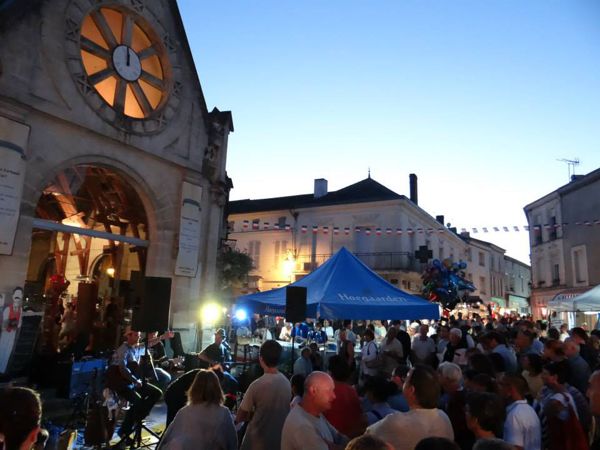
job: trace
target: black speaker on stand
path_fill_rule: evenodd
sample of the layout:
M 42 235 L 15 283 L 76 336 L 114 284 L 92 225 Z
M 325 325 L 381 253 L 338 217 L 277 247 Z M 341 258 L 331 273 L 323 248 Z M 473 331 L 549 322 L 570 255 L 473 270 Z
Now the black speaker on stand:
M 306 319 L 307 299 L 307 287 L 289 286 L 286 289 L 286 309 L 285 311 L 286 321 L 291 322 L 293 326 L 297 322 L 301 322 Z M 294 345 L 296 336 L 292 336 L 291 359 L 291 372 L 293 372 L 294 358 Z
M 155 277 L 146 277 L 136 281 L 133 287 L 132 316 L 132 329 L 141 332 L 151 332 L 156 331 L 161 332 L 167 330 L 169 326 L 170 294 L 171 292 L 171 278 Z
M 169 326 L 169 319 L 171 284 L 171 278 L 155 277 L 145 277 L 141 280 L 137 279 L 133 289 L 132 316 L 132 328 L 133 330 L 147 333 L 157 331 L 161 332 L 167 330 Z M 142 429 L 144 429 L 151 435 L 160 441 L 160 436 L 143 424 L 142 420 L 138 420 L 135 427 L 134 434 L 134 442 L 135 448 L 140 448 L 142 439 Z M 151 360 L 148 359 L 148 338 L 145 342 L 144 362 L 150 361 L 150 368 L 154 374 L 154 378 L 157 378 Z M 142 378 L 142 389 L 144 390 L 147 381 L 145 375 Z

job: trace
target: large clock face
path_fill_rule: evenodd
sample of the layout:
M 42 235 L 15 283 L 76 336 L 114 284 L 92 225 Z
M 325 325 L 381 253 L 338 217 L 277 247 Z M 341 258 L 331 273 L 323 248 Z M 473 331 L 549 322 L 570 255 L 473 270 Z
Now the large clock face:
M 154 41 L 144 28 L 149 29 L 140 17 L 126 10 L 104 7 L 93 11 L 86 16 L 82 23 L 80 41 L 82 62 L 89 80 L 101 97 L 118 112 L 133 118 L 146 118 L 159 108 L 166 94 L 166 86 L 163 66 L 167 63 L 161 56 L 161 43 Z
M 160 131 L 177 110 L 182 89 L 181 76 L 181 66 L 177 61 L 177 43 L 161 25 L 160 16 L 155 15 L 151 7 L 140 0 L 118 3 L 114 1 L 84 0 L 71 0 L 66 16 L 66 42 L 67 64 L 81 93 L 93 109 L 104 119 L 114 126 L 128 132 L 144 134 Z

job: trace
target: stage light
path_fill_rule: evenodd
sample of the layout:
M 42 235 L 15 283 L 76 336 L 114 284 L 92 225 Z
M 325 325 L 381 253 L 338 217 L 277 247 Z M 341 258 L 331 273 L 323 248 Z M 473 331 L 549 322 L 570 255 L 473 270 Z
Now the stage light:
M 206 324 L 214 324 L 219 318 L 222 314 L 220 306 L 214 303 L 209 303 L 204 305 L 201 311 L 201 315 L 202 321 Z
M 238 321 L 245 321 L 247 318 L 248 317 L 246 311 L 242 309 L 237 309 L 235 313 L 235 316 Z

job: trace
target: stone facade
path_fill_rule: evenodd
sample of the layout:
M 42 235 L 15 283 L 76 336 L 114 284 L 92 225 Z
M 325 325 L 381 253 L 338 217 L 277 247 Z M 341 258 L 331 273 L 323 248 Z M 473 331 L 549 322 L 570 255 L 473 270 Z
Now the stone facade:
M 231 184 L 226 174 L 227 137 L 233 126 L 230 113 L 216 111 L 208 112 L 175 1 L 143 2 L 128 0 L 105 2 L 139 17 L 155 30 L 165 48 L 165 58 L 170 70 L 165 72 L 165 102 L 148 121 L 133 121 L 135 126 L 123 127 L 109 105 L 98 101 L 93 92 L 87 94 L 80 84 L 81 61 L 74 58 L 71 48 L 77 40 L 81 18 L 90 11 L 101 6 L 103 2 L 83 0 L 17 1 L 14 10 L 3 11 L 15 20 L 4 19 L 0 39 L 0 116 L 17 127 L 28 129 L 28 138 L 25 146 L 26 170 L 17 231 L 12 255 L 0 255 L 0 292 L 6 293 L 26 281 L 36 207 L 43 190 L 65 168 L 82 165 L 105 167 L 121 175 L 140 197 L 147 217 L 147 252 L 146 275 L 171 278 L 171 325 L 182 330 L 187 348 L 196 346 L 195 318 L 202 299 L 214 290 L 216 275 L 216 258 L 223 227 L 223 211 Z M 174 270 L 179 244 L 181 194 L 183 182 L 202 187 L 199 268 L 195 277 L 174 276 Z M 5 129 L 0 141 L 11 135 Z

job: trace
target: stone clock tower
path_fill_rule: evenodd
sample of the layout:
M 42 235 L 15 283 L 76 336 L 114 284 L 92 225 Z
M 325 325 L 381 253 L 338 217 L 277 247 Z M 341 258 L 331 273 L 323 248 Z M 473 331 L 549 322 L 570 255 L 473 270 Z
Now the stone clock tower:
M 196 350 L 198 313 L 206 299 L 214 295 L 217 257 L 224 228 L 223 211 L 231 185 L 225 169 L 228 136 L 233 129 L 231 113 L 207 108 L 175 0 L 22 0 L 0 2 L 0 230 L 0 293 L 7 308 L 14 288 L 24 287 L 24 303 L 44 315 L 60 313 L 69 303 L 77 304 L 79 328 L 93 329 L 93 340 L 109 345 L 116 338 L 106 332 L 107 305 L 118 305 L 119 327 L 126 325 L 137 306 L 130 300 L 140 278 L 157 277 L 170 280 L 170 327 L 181 333 L 185 349 Z M 52 325 L 43 325 L 45 346 L 56 349 L 62 345 Z M 147 308 L 166 299 L 154 298 L 143 306 Z

